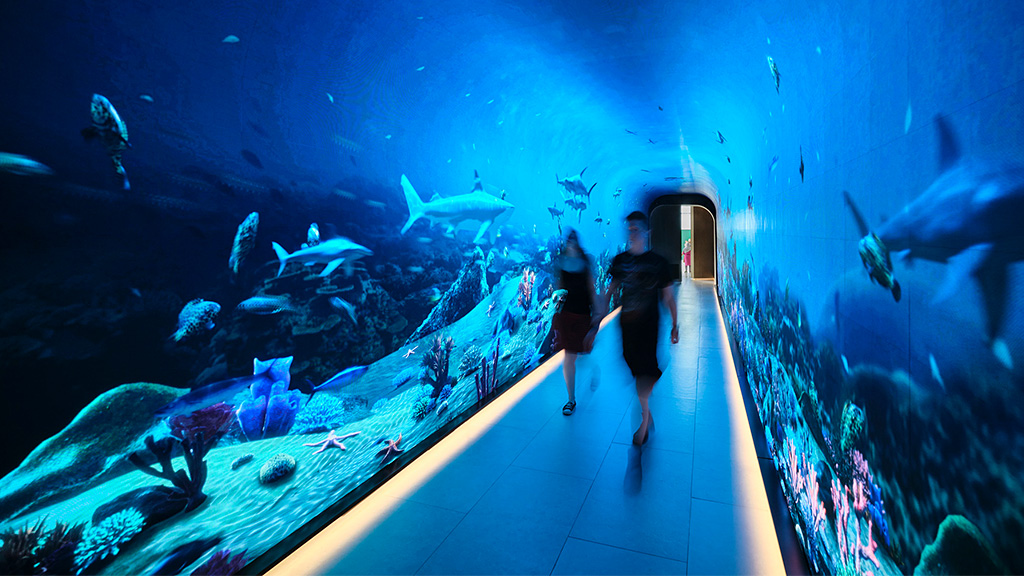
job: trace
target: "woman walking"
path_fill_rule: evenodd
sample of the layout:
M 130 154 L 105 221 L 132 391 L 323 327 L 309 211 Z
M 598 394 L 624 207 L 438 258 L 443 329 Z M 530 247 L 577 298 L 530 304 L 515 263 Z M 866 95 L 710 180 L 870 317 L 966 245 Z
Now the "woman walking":
M 572 415 L 576 407 L 575 382 L 577 354 L 590 352 L 603 315 L 596 307 L 598 306 L 590 259 L 580 245 L 577 232 L 570 228 L 557 263 L 558 288 L 568 291 L 562 309 L 553 316 L 554 351 L 564 350 L 563 370 L 566 386 L 568 400 L 563 407 L 563 415 Z

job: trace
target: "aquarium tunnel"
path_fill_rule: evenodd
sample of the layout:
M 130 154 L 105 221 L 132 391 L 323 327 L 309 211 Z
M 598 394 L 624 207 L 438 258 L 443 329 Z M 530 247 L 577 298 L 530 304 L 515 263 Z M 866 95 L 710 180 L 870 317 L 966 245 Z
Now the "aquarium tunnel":
M 0 574 L 666 573 L 1019 574 L 1024 572 L 1024 104 L 1024 3 L 1007 0 L 722 2 L 534 0 L 177 2 L 82 0 L 75 2 L 7 2 L 0 6 L 0 348 L 3 440 L 0 463 Z M 645 419 L 624 350 L 639 347 L 631 312 L 640 301 L 661 311 L 649 324 L 659 372 Z M 580 335 L 608 299 L 590 354 L 567 353 L 570 314 Z M 646 215 L 644 266 L 629 255 L 628 213 Z

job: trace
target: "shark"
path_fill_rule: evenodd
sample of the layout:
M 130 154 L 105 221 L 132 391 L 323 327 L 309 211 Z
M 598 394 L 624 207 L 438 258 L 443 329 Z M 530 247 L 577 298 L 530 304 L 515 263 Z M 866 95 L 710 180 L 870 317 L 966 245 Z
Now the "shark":
M 962 155 L 956 136 L 944 118 L 936 116 L 935 123 L 939 138 L 939 175 L 919 196 L 874 231 L 870 242 L 878 241 L 899 258 L 909 263 L 919 259 L 948 265 L 946 278 L 934 297 L 933 303 L 938 304 L 952 297 L 965 282 L 974 281 L 979 286 L 985 310 L 988 344 L 996 358 L 1006 367 L 1012 370 L 1013 360 L 1002 334 L 1009 291 L 1009 265 L 1024 259 L 1024 230 L 1020 225 L 1020 215 L 1024 213 L 1024 166 L 1005 163 L 994 163 Z
M 402 174 L 401 183 L 410 214 L 409 218 L 401 230 L 401 234 L 405 234 L 415 222 L 422 218 L 427 218 L 432 224 L 443 223 L 447 225 L 447 233 L 453 234 L 460 225 L 469 222 L 481 222 L 473 240 L 473 244 L 481 244 L 485 235 L 489 235 L 490 242 L 494 244 L 498 227 L 510 218 L 515 208 L 511 203 L 493 196 L 484 191 L 478 172 L 474 170 L 475 184 L 471 192 L 448 197 L 436 195 L 427 202 L 423 202 L 406 175 Z
M 343 266 L 347 277 L 352 274 L 352 264 L 356 259 L 373 254 L 371 250 L 344 237 L 335 237 L 314 246 L 308 246 L 290 254 L 277 242 L 272 242 L 273 248 L 278 257 L 280 266 L 277 276 L 281 275 L 289 262 L 298 262 L 308 266 L 323 263 L 327 265 L 318 276 L 324 277 L 328 276 L 340 266 Z
M 579 174 L 562 180 L 559 180 L 556 173 L 556 182 L 564 187 L 566 191 L 574 197 L 578 197 L 585 196 L 589 201 L 590 193 L 596 185 L 596 181 L 588 190 L 582 181 L 582 175 L 587 168 L 585 167 Z

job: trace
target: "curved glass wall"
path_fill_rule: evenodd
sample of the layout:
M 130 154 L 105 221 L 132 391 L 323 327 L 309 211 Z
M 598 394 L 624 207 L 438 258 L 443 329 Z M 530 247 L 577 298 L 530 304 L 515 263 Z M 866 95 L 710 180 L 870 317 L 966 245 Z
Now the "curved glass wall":
M 126 3 L 93 0 L 75 3 L 7 4 L 0 8 L 0 106 L 0 252 L 0 317 L 4 442 L 0 484 L 0 573 L 227 573 L 252 563 L 316 518 L 342 511 L 551 354 L 551 316 L 558 305 L 553 266 L 568 228 L 578 229 L 601 290 L 605 268 L 625 237 L 622 217 L 670 190 L 715 189 L 719 292 L 812 566 L 821 572 L 908 572 L 943 564 L 956 573 L 1024 572 L 1017 551 L 1024 532 L 1020 296 L 1021 96 L 1024 63 L 1014 42 L 1024 15 L 1015 3 L 761 5 L 739 2 L 710 6 L 673 2 L 365 2 L 361 1 Z

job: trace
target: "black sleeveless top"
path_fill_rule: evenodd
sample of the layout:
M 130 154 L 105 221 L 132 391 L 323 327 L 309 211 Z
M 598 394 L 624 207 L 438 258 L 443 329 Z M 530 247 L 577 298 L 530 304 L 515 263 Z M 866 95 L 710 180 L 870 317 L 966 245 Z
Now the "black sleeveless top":
M 583 269 L 577 272 L 571 272 L 564 269 L 560 260 L 559 269 L 561 287 L 569 292 L 562 310 L 574 314 L 591 315 L 592 304 L 590 298 L 590 289 L 588 285 L 590 273 L 590 260 L 585 254 L 581 256 L 584 263 Z

